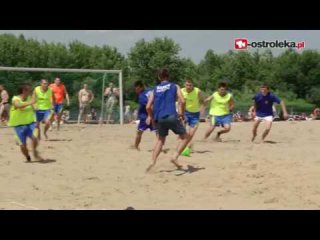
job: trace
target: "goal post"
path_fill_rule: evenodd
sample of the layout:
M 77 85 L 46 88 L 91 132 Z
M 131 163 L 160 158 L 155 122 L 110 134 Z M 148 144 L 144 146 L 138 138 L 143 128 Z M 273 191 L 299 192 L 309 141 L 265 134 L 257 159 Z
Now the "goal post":
M 17 67 L 8 67 L 0 66 L 0 71 L 17 72 L 55 72 L 76 73 L 103 73 L 103 87 L 102 91 L 104 91 L 105 85 L 105 80 L 106 76 L 108 73 L 113 74 L 117 74 L 118 76 L 119 96 L 119 111 L 120 124 L 122 125 L 124 124 L 123 99 L 123 79 L 122 70 L 116 70 L 94 69 L 77 69 L 55 68 L 39 68 Z M 103 114 L 103 108 L 104 101 L 102 95 L 102 112 L 99 114 Z

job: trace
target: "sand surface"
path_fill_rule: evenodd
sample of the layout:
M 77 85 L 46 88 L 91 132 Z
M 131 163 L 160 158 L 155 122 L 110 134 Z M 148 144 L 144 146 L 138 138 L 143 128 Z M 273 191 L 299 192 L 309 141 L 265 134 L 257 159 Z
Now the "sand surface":
M 156 137 L 148 131 L 143 135 L 140 152 L 128 148 L 135 136 L 135 124 L 122 126 L 114 125 L 100 127 L 96 125 L 79 126 L 73 125 L 63 125 L 60 132 L 49 132 L 50 141 L 42 141 L 39 150 L 46 162 L 26 163 L 13 139 L 13 130 L 9 128 L 0 128 L 0 209 L 124 209 L 131 206 L 137 209 L 320 209 L 320 121 L 311 122 L 275 122 L 271 133 L 268 137 L 269 143 L 259 143 L 263 125 L 259 130 L 259 136 L 255 143 L 250 143 L 252 123 L 235 123 L 230 133 L 223 136 L 223 143 L 210 140 L 204 143 L 199 141 L 203 136 L 207 125 L 202 122 L 195 138 L 194 153 L 189 157 L 181 157 L 180 161 L 184 164 L 187 171 L 178 171 L 169 161 L 176 144 L 176 136 L 171 133 L 166 143 L 167 154 L 161 154 L 155 172 L 147 175 L 145 171 L 151 162 L 152 150 Z

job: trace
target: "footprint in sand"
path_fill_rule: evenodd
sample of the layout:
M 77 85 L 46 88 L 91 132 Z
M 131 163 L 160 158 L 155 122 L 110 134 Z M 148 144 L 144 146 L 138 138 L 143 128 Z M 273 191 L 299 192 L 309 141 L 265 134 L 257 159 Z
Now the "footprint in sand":
M 280 202 L 279 201 L 279 199 L 275 197 L 274 198 L 268 199 L 263 202 L 267 204 L 274 203 Z

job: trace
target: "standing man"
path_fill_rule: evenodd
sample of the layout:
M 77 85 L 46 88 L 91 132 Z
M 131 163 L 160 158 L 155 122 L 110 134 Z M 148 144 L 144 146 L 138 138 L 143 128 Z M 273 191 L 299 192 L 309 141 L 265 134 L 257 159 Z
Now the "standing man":
M 185 106 L 185 101 L 183 97 L 179 86 L 173 83 L 169 82 L 169 71 L 166 69 L 162 69 L 159 74 L 159 78 L 160 82 L 155 88 L 153 92 L 149 98 L 146 109 L 147 109 L 148 115 L 145 123 L 149 125 L 154 122 L 157 124 L 158 132 L 158 139 L 156 144 L 154 147 L 152 159 L 153 163 L 147 168 L 147 172 L 151 170 L 155 166 L 156 162 L 164 144 L 169 131 L 171 130 L 180 137 L 181 141 L 179 142 L 173 157 L 172 156 L 171 162 L 178 168 L 183 168 L 177 161 L 181 153 L 187 145 L 189 140 L 189 136 L 186 131 L 185 127 L 183 125 Z M 177 113 L 175 104 L 178 98 L 179 106 L 178 113 Z
M 87 116 L 90 112 L 90 104 L 93 100 L 94 99 L 94 95 L 90 89 L 89 91 L 87 84 L 84 84 L 83 87 L 84 88 L 80 90 L 78 94 L 79 108 L 78 124 L 80 124 L 81 119 L 83 116 L 84 114 L 84 122 L 87 123 Z
M 134 83 L 134 87 L 135 91 L 139 98 L 139 102 L 138 117 L 139 122 L 136 135 L 135 142 L 133 147 L 139 151 L 140 151 L 139 144 L 140 144 L 143 132 L 149 129 L 150 131 L 154 131 L 155 130 L 155 126 L 153 126 L 152 122 L 151 124 L 147 124 L 146 122 L 148 115 L 146 108 L 148 101 L 148 100 L 151 95 L 153 90 L 149 89 L 145 89 L 144 85 L 141 81 L 137 81 Z
M 50 84 L 50 88 L 52 89 L 54 96 L 54 112 L 57 119 L 57 129 L 59 132 L 60 128 L 60 124 L 62 113 L 64 100 L 66 99 L 67 101 L 67 106 L 69 106 L 70 105 L 69 96 L 64 84 L 61 83 L 61 80 L 58 76 L 56 79 L 55 77 L 54 83 Z
M 7 122 L 9 118 L 9 108 L 10 110 L 9 103 L 9 96 L 3 85 L 0 85 L 1 102 L 0 103 L 0 121 L 4 120 L 4 122 Z
M 104 96 L 106 100 L 106 105 L 107 119 L 107 123 L 111 123 L 110 122 L 114 108 L 118 101 L 117 99 L 119 95 L 117 89 L 113 87 L 113 83 L 109 83 L 109 88 L 108 86 L 105 90 Z
M 206 99 L 205 102 L 211 101 L 210 107 L 210 111 L 209 113 L 211 118 L 210 125 L 205 134 L 204 140 L 209 137 L 216 127 L 222 126 L 224 130 L 220 130 L 217 134 L 215 139 L 220 142 L 222 141 L 220 137 L 221 135 L 229 132 L 231 128 L 231 124 L 233 115 L 231 113 L 234 107 L 234 101 L 231 93 L 227 92 L 227 84 L 223 82 L 218 84 L 218 91 L 214 92 L 211 96 Z
M 189 143 L 188 147 L 191 148 L 191 141 L 195 134 L 198 128 L 200 120 L 200 110 L 204 101 L 205 100 L 201 90 L 193 85 L 193 83 L 191 79 L 187 79 L 185 83 L 185 87 L 181 89 L 181 91 L 186 103 L 185 118 L 187 123 L 189 127 Z
M 40 85 L 35 88 L 33 93 L 33 97 L 36 101 L 35 107 L 36 111 L 37 127 L 39 132 L 38 137 L 40 141 L 41 135 L 41 130 L 40 126 L 41 122 L 45 123 L 44 131 L 44 135 L 46 140 L 48 139 L 47 132 L 50 127 L 53 114 L 53 111 L 54 97 L 52 89 L 48 87 L 48 82 L 46 79 L 42 79 Z
M 254 117 L 253 134 L 251 141 L 253 142 L 255 139 L 257 135 L 257 131 L 259 124 L 263 121 L 267 122 L 266 123 L 266 128 L 262 136 L 263 143 L 266 137 L 269 133 L 271 129 L 273 120 L 273 103 L 276 103 L 281 105 L 283 114 L 283 118 L 286 119 L 288 118 L 288 114 L 285 105 L 284 101 L 269 91 L 269 87 L 267 84 L 263 84 L 260 89 L 260 92 L 255 95 L 252 99 L 254 100 L 254 104 L 251 109 L 252 113 Z

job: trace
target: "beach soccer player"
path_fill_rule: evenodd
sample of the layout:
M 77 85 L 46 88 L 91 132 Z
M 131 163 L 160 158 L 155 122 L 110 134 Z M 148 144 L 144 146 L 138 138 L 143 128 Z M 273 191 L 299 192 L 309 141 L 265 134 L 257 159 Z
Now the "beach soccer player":
M 65 98 L 67 101 L 67 106 L 69 106 L 70 105 L 69 96 L 66 88 L 64 84 L 62 82 L 61 84 L 61 79 L 57 77 L 56 79 L 55 77 L 54 83 L 50 84 L 50 88 L 52 89 L 54 96 L 54 113 L 57 120 L 57 130 L 60 130 L 60 126 L 61 118 L 63 110 L 63 106 Z
M 263 142 L 271 130 L 273 119 L 273 104 L 276 103 L 281 105 L 282 110 L 283 114 L 283 118 L 286 119 L 288 118 L 288 114 L 285 105 L 284 101 L 272 93 L 270 92 L 269 87 L 267 84 L 263 84 L 260 89 L 260 92 L 258 93 L 252 98 L 254 102 L 252 109 L 252 113 L 254 117 L 253 134 L 251 141 L 253 142 L 255 139 L 257 135 L 257 130 L 261 122 L 264 121 L 266 125 L 266 128 L 262 135 L 262 140 Z
M 140 145 L 141 140 L 143 132 L 144 132 L 148 129 L 151 131 L 155 131 L 155 127 L 153 123 L 149 124 L 146 123 L 146 118 L 147 120 L 148 114 L 146 108 L 148 101 L 148 100 L 151 95 L 153 90 L 151 89 L 146 89 L 144 85 L 141 81 L 136 81 L 134 84 L 135 93 L 138 95 L 138 99 L 139 103 L 138 113 L 137 118 L 138 116 L 139 123 L 137 127 L 137 131 L 134 145 L 132 146 L 136 149 L 140 151 L 139 145 Z
M 221 142 L 220 135 L 227 133 L 231 130 L 231 124 L 233 116 L 232 112 L 234 107 L 234 102 L 232 94 L 227 91 L 227 84 L 223 82 L 218 84 L 218 90 L 205 100 L 205 103 L 210 102 L 210 112 L 209 110 L 210 118 L 210 124 L 205 134 L 204 139 L 207 139 L 211 134 L 215 128 L 220 126 L 224 128 L 218 132 L 216 136 L 215 140 Z
M 156 164 L 159 155 L 165 143 L 166 138 L 168 135 L 169 130 L 173 131 L 176 135 L 179 135 L 180 140 L 171 161 L 178 169 L 182 168 L 183 166 L 179 164 L 178 159 L 180 155 L 187 145 L 189 140 L 189 136 L 183 124 L 184 118 L 185 105 L 185 101 L 183 97 L 179 86 L 169 81 L 169 71 L 166 69 L 162 69 L 159 73 L 159 77 L 160 83 L 154 88 L 153 92 L 150 96 L 146 107 L 148 114 L 146 122 L 149 126 L 154 120 L 156 122 L 158 134 L 157 137 L 157 141 L 154 147 L 153 151 L 152 160 L 152 164 L 147 168 L 147 172 L 151 170 Z M 176 101 L 178 99 L 179 105 L 178 114 L 176 108 Z
M 26 83 L 19 86 L 18 91 L 18 95 L 12 97 L 12 103 L 10 109 L 10 113 L 8 125 L 14 128 L 15 133 L 15 137 L 20 146 L 21 152 L 25 157 L 28 162 L 32 161 L 27 148 L 27 138 L 32 139 L 33 153 L 36 160 L 42 160 L 37 150 L 38 142 L 38 130 L 36 126 L 36 114 L 35 116 L 33 105 L 36 101 L 35 99 L 30 96 L 32 92 L 31 84 Z
M 44 135 L 46 140 L 48 139 L 47 132 L 50 127 L 53 114 L 54 98 L 53 92 L 51 88 L 48 87 L 48 82 L 46 79 L 42 79 L 40 85 L 35 88 L 33 93 L 33 97 L 36 101 L 35 105 L 36 113 L 37 127 L 39 132 L 38 135 L 39 141 L 41 138 L 41 122 L 45 123 L 44 130 Z
M 186 103 L 185 112 L 185 120 L 186 122 L 189 127 L 189 141 L 188 148 L 191 148 L 192 144 L 191 142 L 198 128 L 200 120 L 200 112 L 201 106 L 204 102 L 205 99 L 203 95 L 201 90 L 193 85 L 193 81 L 191 79 L 187 79 L 185 82 L 185 87 L 181 89 L 181 91 Z

